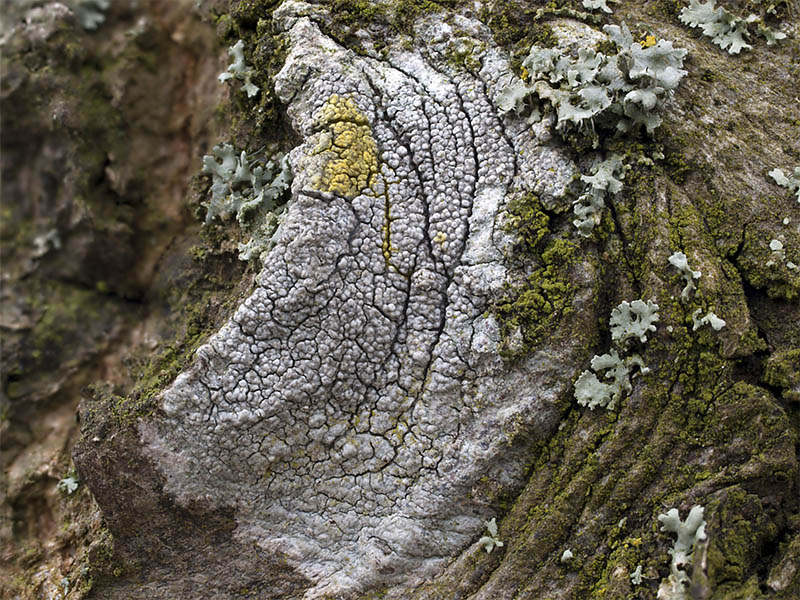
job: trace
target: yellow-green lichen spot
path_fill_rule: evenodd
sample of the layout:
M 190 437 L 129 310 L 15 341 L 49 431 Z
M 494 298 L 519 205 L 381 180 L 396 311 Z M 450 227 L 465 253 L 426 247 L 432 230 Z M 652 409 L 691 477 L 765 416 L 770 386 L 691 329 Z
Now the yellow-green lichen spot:
M 323 107 L 318 121 L 321 127 L 326 129 L 313 153 L 327 155 L 321 174 L 314 182 L 317 189 L 347 197 L 354 197 L 364 189 L 372 186 L 378 171 L 378 150 L 366 117 L 351 98 L 332 94 Z

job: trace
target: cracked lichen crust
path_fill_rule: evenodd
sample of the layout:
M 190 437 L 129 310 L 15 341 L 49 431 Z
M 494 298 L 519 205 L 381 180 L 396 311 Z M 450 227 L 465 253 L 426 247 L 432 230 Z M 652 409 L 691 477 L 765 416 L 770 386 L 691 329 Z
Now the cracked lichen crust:
M 459 27 L 483 42 L 479 70 L 460 71 L 447 62 L 450 26 L 432 15 L 417 24 L 415 47 L 390 46 L 385 58 L 355 55 L 324 35 L 300 3 L 285 3 L 274 16 L 286 33 L 291 51 L 274 86 L 303 142 L 290 153 L 293 202 L 251 296 L 244 301 L 230 321 L 197 352 L 196 362 L 163 393 L 163 419 L 139 426 L 142 439 L 168 482 L 165 490 L 184 505 L 198 499 L 237 510 L 237 537 L 283 556 L 316 585 L 305 595 L 310 598 L 411 581 L 434 571 L 448 558 L 479 538 L 486 520 L 496 512 L 481 481 L 492 481 L 492 493 L 520 486 L 525 472 L 524 451 L 553 431 L 558 421 L 558 399 L 568 396 L 577 347 L 544 348 L 511 367 L 504 364 L 497 351 L 500 333 L 487 309 L 489 296 L 500 291 L 506 278 L 503 253 L 509 241 L 499 223 L 507 197 L 533 187 L 551 204 L 560 200 L 576 169 L 569 160 L 496 112 L 491 101 L 509 68 L 506 58 L 489 44 L 489 32 L 473 21 L 456 17 Z

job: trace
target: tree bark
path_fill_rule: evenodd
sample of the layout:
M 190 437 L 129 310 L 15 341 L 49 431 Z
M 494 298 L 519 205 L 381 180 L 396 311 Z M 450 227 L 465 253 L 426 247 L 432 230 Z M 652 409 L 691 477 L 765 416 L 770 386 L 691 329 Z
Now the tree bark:
M 732 55 L 680 19 L 685 3 L 659 0 L 591 8 L 592 3 L 324 0 L 147 2 L 14 2 L 2 31 L 2 446 L 4 469 L 2 596 L 25 598 L 405 598 L 421 599 L 602 598 L 795 598 L 800 596 L 800 191 L 785 183 L 800 164 L 798 3 L 723 1 L 729 14 L 747 18 L 749 48 Z M 592 61 L 625 54 L 609 26 L 627 25 L 634 54 L 673 62 L 673 49 L 687 49 L 674 93 L 651 85 L 659 127 L 641 127 L 629 104 L 570 121 L 563 90 L 584 84 Z M 539 60 L 570 61 L 571 75 L 548 79 L 525 60 L 534 45 Z M 626 320 L 637 300 L 657 304 L 657 318 Z M 503 94 L 537 83 L 510 107 Z M 591 226 L 576 227 L 592 193 Z M 787 36 L 768 45 L 758 27 Z M 626 86 L 636 78 L 623 58 Z M 650 62 L 643 81 L 658 81 Z M 602 176 L 603 160 L 620 165 Z

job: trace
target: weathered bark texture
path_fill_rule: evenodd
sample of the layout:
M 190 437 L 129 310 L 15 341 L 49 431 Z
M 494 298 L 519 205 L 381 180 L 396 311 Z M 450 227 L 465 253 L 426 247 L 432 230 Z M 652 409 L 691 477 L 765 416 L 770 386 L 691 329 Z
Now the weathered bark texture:
M 778 185 L 770 170 L 800 167 L 800 9 L 796 2 L 725 1 L 723 7 L 787 35 L 772 45 L 751 36 L 752 48 L 730 55 L 678 18 L 686 3 L 664 0 L 610 4 L 611 14 L 579 2 L 366 0 L 162 2 L 19 2 L 10 3 L 2 34 L 2 445 L 4 489 L 0 596 L 12 598 L 386 598 L 479 600 L 565 598 L 800 598 L 800 193 Z M 675 94 L 658 89 L 660 127 L 614 132 L 607 113 L 578 127 L 551 114 L 560 81 L 537 88 L 544 119 L 529 119 L 531 97 L 510 112 L 503 99 L 511 84 L 537 77 L 520 64 L 533 44 L 570 60 L 620 52 L 603 26 L 626 23 L 640 52 L 668 40 L 688 52 Z M 621 303 L 641 300 L 659 304 L 654 328 L 620 341 L 610 316 Z M 597 164 L 615 155 L 621 187 L 576 228 Z M 621 353 L 629 370 L 611 407 L 582 407 L 576 379 L 605 403 L 601 363 Z M 687 531 L 687 562 L 658 518 L 675 507 L 684 520 L 693 506 L 703 506 L 704 529 Z M 260 177 L 269 160 L 292 169 L 289 189 Z M 669 263 L 681 251 L 696 276 Z M 224 53 L 241 39 L 242 56 Z

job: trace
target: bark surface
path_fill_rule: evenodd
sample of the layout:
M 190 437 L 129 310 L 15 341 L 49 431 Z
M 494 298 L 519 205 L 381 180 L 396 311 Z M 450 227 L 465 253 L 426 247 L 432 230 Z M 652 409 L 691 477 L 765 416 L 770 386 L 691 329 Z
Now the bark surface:
M 119 598 L 795 598 L 800 592 L 800 201 L 768 172 L 800 166 L 797 3 L 723 2 L 725 9 L 787 35 L 770 46 L 752 30 L 750 49 L 731 55 L 679 20 L 683 2 L 612 3 L 613 14 L 575 2 L 275 1 L 139 3 L 15 2 L 3 31 L 3 309 L 3 452 L 4 472 L 2 593 L 10 597 Z M 568 80 L 580 83 L 593 56 L 619 53 L 606 26 L 624 23 L 641 53 L 665 40 L 689 51 L 674 95 L 658 90 L 660 127 L 613 132 L 607 113 L 579 127 L 563 118 L 556 79 L 536 88 L 543 119 L 531 118 L 532 97 L 508 111 L 503 99 L 510 87 L 536 83 L 524 61 L 532 45 L 582 66 Z M 586 197 L 600 163 L 612 156 L 620 189 L 605 189 L 586 229 Z M 291 169 L 291 185 L 268 205 L 257 167 L 270 159 Z M 637 299 L 658 304 L 658 320 L 625 339 L 618 324 Z M 673 507 L 684 520 L 693 506 L 703 506 L 704 529 L 687 531 L 664 516 Z M 232 146 L 229 163 L 200 161 L 222 142 Z M 86 4 L 103 18 L 87 31 Z M 225 54 L 241 40 L 243 55 Z

